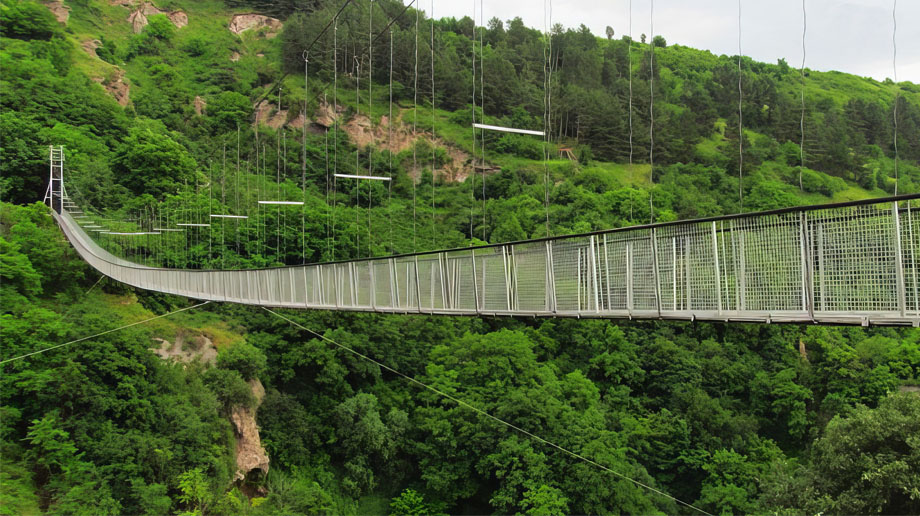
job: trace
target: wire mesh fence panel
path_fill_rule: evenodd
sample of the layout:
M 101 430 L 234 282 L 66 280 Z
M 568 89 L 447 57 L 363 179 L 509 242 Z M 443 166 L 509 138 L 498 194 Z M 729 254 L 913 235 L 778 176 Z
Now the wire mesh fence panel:
M 735 221 L 732 242 L 733 248 L 733 265 L 737 271 L 738 291 L 736 297 L 739 309 L 755 311 L 804 311 L 803 301 L 803 233 L 800 214 L 791 213 L 782 215 L 746 218 Z
M 681 235 L 685 240 L 687 247 L 686 269 L 687 273 L 687 288 L 692 294 L 692 310 L 707 311 L 716 311 L 720 310 L 719 299 L 719 291 L 715 249 L 717 245 L 713 225 L 709 223 L 691 224 L 680 226 L 683 230 Z
M 809 214 L 813 222 L 815 263 L 815 311 L 847 312 L 868 311 L 894 311 L 899 309 L 896 264 L 894 249 L 894 221 L 890 204 L 854 206 L 840 209 L 822 210 Z
M 371 262 L 367 261 L 353 262 L 352 272 L 355 284 L 356 300 L 356 306 L 368 308 L 373 305 L 372 300 L 373 290 L 374 286 L 371 281 Z
M 628 293 L 627 268 L 629 249 L 628 243 L 630 239 L 627 232 L 619 232 L 606 235 L 602 238 L 602 248 L 601 252 L 603 267 L 602 275 L 604 288 L 602 288 L 603 302 L 606 310 L 615 311 L 628 310 Z
M 308 307 L 313 307 L 321 305 L 321 301 L 319 300 L 316 277 L 319 267 L 315 265 L 303 267 L 303 279 L 305 294 L 305 305 Z
M 394 307 L 394 302 L 392 293 L 393 283 L 394 280 L 391 275 L 391 271 L 388 260 L 377 260 L 372 262 L 371 266 L 374 274 L 373 282 L 374 282 L 375 307 L 380 308 L 390 308 Z
M 503 253 L 504 247 L 493 247 L 474 251 L 475 261 L 475 271 L 476 291 L 479 297 L 478 303 L 481 310 L 486 311 L 507 311 L 509 306 L 508 291 L 506 283 L 506 267 L 505 258 Z
M 716 225 L 716 246 L 717 268 L 719 275 L 719 283 L 720 293 L 719 300 L 722 311 L 737 311 L 738 307 L 737 302 L 739 297 L 736 264 L 733 259 L 731 247 L 732 230 L 730 224 L 720 220 Z
M 335 264 L 336 287 L 335 288 L 338 294 L 338 306 L 348 308 L 353 308 L 356 304 L 356 294 L 354 280 L 352 273 L 352 267 L 350 262 Z
M 414 257 L 403 257 L 395 260 L 396 281 L 400 309 L 416 311 L 419 307 L 418 300 L 418 294 L 420 286 L 416 271 L 416 265 Z
M 656 284 L 655 255 L 653 251 L 651 230 L 644 229 L 631 232 L 629 260 L 630 283 L 631 310 L 652 311 L 658 309 Z
M 235 302 L 239 302 L 242 300 L 241 291 L 241 279 L 242 275 L 237 271 L 226 271 L 224 280 L 226 283 L 227 298 Z
M 456 310 L 473 311 L 477 310 L 476 286 L 473 271 L 473 264 L 472 253 L 467 251 L 445 253 L 446 281 L 448 292 L 449 307 Z
M 267 270 L 256 270 L 254 275 L 256 280 L 258 298 L 261 303 L 267 303 L 271 301 L 269 275 Z
M 281 305 L 291 304 L 293 299 L 293 287 L 291 278 L 289 272 L 290 269 L 284 268 L 286 269 L 274 269 L 272 270 L 275 281 L 278 286 L 277 302 Z
M 543 242 L 517 244 L 513 246 L 513 259 L 516 300 L 516 309 L 527 311 L 546 311 L 550 310 L 548 294 L 547 245 Z
M 656 233 L 657 259 L 661 301 L 661 310 L 666 311 L 685 310 L 689 295 L 687 288 L 688 271 L 687 264 L 687 243 L 681 226 L 671 226 L 659 229 Z
M 307 303 L 307 296 L 306 285 L 304 280 L 306 267 L 293 267 L 289 269 L 290 271 L 290 279 L 292 287 L 292 302 L 298 306 L 305 306 Z
M 444 301 L 445 293 L 443 289 L 440 254 L 418 255 L 419 287 L 420 307 L 424 310 L 444 309 Z
M 327 306 L 338 306 L 339 302 L 339 292 L 337 289 L 335 269 L 335 265 L 329 264 L 331 265 L 322 265 L 319 277 L 322 282 L 320 286 L 322 290 L 323 304 Z
M 582 310 L 587 286 L 587 274 L 585 258 L 589 240 L 583 236 L 577 238 L 566 238 L 553 241 L 552 252 L 552 269 L 554 280 L 555 304 L 557 312 L 576 312 Z

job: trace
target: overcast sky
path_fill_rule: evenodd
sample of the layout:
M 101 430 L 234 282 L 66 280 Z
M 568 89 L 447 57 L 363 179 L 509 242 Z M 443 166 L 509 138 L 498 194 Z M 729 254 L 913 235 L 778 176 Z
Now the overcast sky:
M 881 80 L 893 77 L 892 14 L 893 0 L 807 0 L 806 67 L 818 70 L 837 70 Z M 654 33 L 663 35 L 668 42 L 709 50 L 717 54 L 738 55 L 738 0 L 654 0 Z M 757 60 L 772 63 L 783 56 L 791 66 L 799 67 L 802 60 L 802 0 L 742 0 L 742 53 Z M 552 0 L 552 22 L 575 28 L 584 22 L 596 35 L 603 35 L 607 25 L 614 28 L 617 38 L 629 32 L 629 0 Z M 920 0 L 899 0 L 897 7 L 897 79 L 920 83 Z M 544 0 L 483 0 L 485 20 L 496 16 L 504 21 L 520 15 L 528 26 L 544 29 Z M 635 40 L 643 33 L 651 35 L 650 18 L 651 0 L 632 0 L 632 32 Z M 472 16 L 474 0 L 434 0 L 435 17 L 456 16 Z M 431 11 L 431 0 L 418 0 L 423 11 Z

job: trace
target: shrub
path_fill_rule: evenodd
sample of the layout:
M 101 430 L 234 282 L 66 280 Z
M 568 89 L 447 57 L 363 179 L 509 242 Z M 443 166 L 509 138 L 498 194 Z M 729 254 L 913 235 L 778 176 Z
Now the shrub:
M 225 412 L 229 412 L 233 407 L 237 406 L 252 407 L 255 403 L 255 399 L 248 384 L 243 379 L 237 371 L 216 368 L 212 368 L 205 371 L 203 375 L 204 384 L 214 393 Z
M 266 367 L 266 357 L 262 351 L 251 344 L 245 343 L 239 343 L 228 348 L 221 352 L 217 358 L 217 366 L 222 369 L 230 370 L 238 372 L 243 379 L 246 380 L 257 378 L 265 373 Z
M 31 1 L 16 3 L 7 8 L 0 8 L 0 36 L 28 40 L 35 39 L 49 40 L 57 29 L 57 21 L 47 8 Z

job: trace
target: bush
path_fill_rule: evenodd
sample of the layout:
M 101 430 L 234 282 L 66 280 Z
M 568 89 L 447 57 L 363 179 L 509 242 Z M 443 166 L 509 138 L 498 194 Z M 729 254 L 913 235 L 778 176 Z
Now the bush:
M 228 348 L 221 352 L 217 358 L 217 365 L 219 368 L 238 372 L 244 380 L 248 380 L 259 377 L 265 373 L 266 367 L 266 357 L 261 350 L 247 343 L 239 343 Z
M 815 193 L 819 193 L 829 197 L 847 188 L 845 181 L 840 178 L 825 175 L 807 168 L 802 168 L 802 187 L 806 192 Z
M 252 407 L 255 403 L 255 399 L 248 384 L 236 371 L 217 368 L 212 368 L 205 371 L 203 375 L 204 384 L 214 393 L 225 412 L 229 412 L 232 408 L 237 406 Z
M 512 154 L 519 157 L 530 159 L 542 159 L 543 155 L 540 140 L 535 138 L 516 134 L 505 134 L 496 143 L 491 146 L 496 152 L 506 154 Z
M 35 39 L 49 40 L 57 29 L 57 21 L 50 11 L 46 7 L 30 1 L 14 3 L 10 8 L 0 8 L 0 35 L 5 37 L 30 40 Z

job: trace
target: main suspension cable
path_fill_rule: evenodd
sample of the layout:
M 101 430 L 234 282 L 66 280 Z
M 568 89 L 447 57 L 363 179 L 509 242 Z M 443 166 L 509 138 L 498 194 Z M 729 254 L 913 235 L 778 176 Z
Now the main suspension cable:
M 649 74 L 650 98 L 650 104 L 649 108 L 650 116 L 649 134 L 650 138 L 649 154 L 650 174 L 650 189 L 649 193 L 650 211 L 650 223 L 654 223 L 654 208 L 653 199 L 654 177 L 654 76 L 655 72 L 654 67 L 654 56 L 655 52 L 654 33 L 654 0 L 651 0 L 650 9 L 650 30 L 651 36 L 649 50 L 650 67 Z
M 800 191 L 804 191 L 803 184 L 803 170 L 805 166 L 805 156 L 804 152 L 805 134 L 805 90 L 806 86 L 805 79 L 806 47 L 807 21 L 806 0 L 802 0 L 803 29 L 802 34 L 802 62 L 800 70 L 801 82 L 801 107 L 800 130 L 800 152 L 799 181 Z
M 435 101 L 435 48 L 434 27 L 435 23 L 434 12 L 434 0 L 431 0 L 430 30 L 431 72 L 431 118 L 432 122 L 431 133 L 431 233 L 431 241 L 432 249 L 436 249 L 435 211 L 436 207 L 435 194 L 436 142 L 435 141 L 436 133 L 435 128 L 436 120 Z
M 418 40 L 419 18 L 420 9 L 416 9 L 415 32 L 414 57 L 414 87 L 413 110 L 413 174 L 418 175 L 417 162 L 417 147 L 418 143 L 417 128 L 418 102 Z M 413 215 L 413 252 L 417 252 L 417 186 L 416 182 L 418 178 L 412 178 L 413 198 L 413 207 L 412 211 Z
M 388 222 L 390 234 L 389 239 L 390 243 L 389 248 L 389 254 L 395 254 L 394 232 L 392 216 L 392 193 L 393 173 L 392 160 L 393 154 L 392 129 L 394 121 L 393 116 L 393 31 L 390 29 L 389 48 L 389 95 L 388 118 L 388 134 L 387 138 L 388 152 L 388 176 L 390 179 L 387 183 L 387 192 L 388 198 L 387 202 Z
M 551 126 L 550 118 L 551 108 L 551 97 L 552 85 L 551 81 L 552 37 L 552 0 L 544 0 L 544 31 L 545 35 L 544 48 L 544 107 L 543 122 L 544 136 L 543 140 L 544 196 L 545 226 L 545 236 L 550 237 L 549 204 L 549 185 L 550 181 L 548 163 L 551 138 L 550 134 Z
M 633 47 L 632 32 L 632 16 L 633 12 L 632 5 L 632 0 L 629 0 L 629 17 L 628 28 L 629 32 L 628 39 L 628 86 L 629 90 L 628 103 L 629 144 L 629 167 L 630 181 L 634 189 L 635 186 L 633 160 L 634 147 L 633 138 L 633 74 L 632 51 Z M 630 195 L 629 201 L 630 219 L 631 223 L 633 219 L 633 196 Z
M 893 68 L 893 78 L 896 91 L 893 113 L 894 137 L 893 143 L 894 145 L 895 158 L 894 162 L 895 184 L 894 194 L 898 196 L 899 180 L 899 163 L 898 140 L 898 106 L 900 98 L 900 87 L 898 83 L 897 66 L 897 45 L 896 41 L 897 29 L 897 0 L 893 0 L 892 14 L 893 28 L 892 38 L 893 52 L 893 58 L 892 62 Z
M 476 6 L 477 0 L 473 0 L 472 3 L 473 8 L 471 40 L 471 55 L 472 77 L 471 83 L 472 89 L 472 107 L 471 111 L 472 121 L 472 143 L 473 157 L 471 161 L 472 170 L 469 176 L 470 192 L 470 211 L 469 232 L 471 243 L 474 236 L 474 217 L 475 195 L 475 152 L 477 147 L 476 140 L 476 34 L 477 13 Z
M 742 83 L 742 0 L 738 0 L 738 134 L 739 140 L 738 144 L 739 158 L 739 165 L 738 169 L 739 177 L 739 213 L 743 213 L 743 121 L 742 104 L 743 100 Z
M 337 199 L 336 193 L 337 185 L 337 161 L 338 127 L 337 88 L 338 63 L 337 54 L 338 47 L 337 42 L 337 18 L 334 22 L 334 44 L 333 48 L 334 64 L 334 76 L 333 99 L 332 115 L 333 127 L 333 186 L 332 195 L 333 199 L 332 214 L 332 232 L 331 251 L 332 261 L 335 261 L 335 253 L 336 221 Z
M 483 113 L 482 122 L 485 122 L 484 85 L 485 66 L 484 55 L 483 35 L 485 22 L 483 1 L 480 0 L 480 22 L 479 37 L 480 59 L 480 106 Z M 487 225 L 486 220 L 487 215 L 486 192 L 485 148 L 485 140 L 486 134 L 484 128 L 480 132 L 481 161 L 480 162 L 482 182 L 482 201 L 483 205 L 482 210 L 482 227 L 483 241 L 487 241 L 486 236 Z
M 300 207 L 300 231 L 301 251 L 303 255 L 300 263 L 307 264 L 307 224 L 306 220 L 307 200 L 307 101 L 310 97 L 310 58 L 305 52 L 303 55 L 303 111 L 302 115 L 303 121 L 303 149 L 301 153 L 300 185 L 303 190 L 303 206 Z

